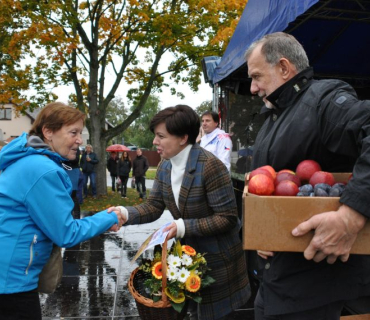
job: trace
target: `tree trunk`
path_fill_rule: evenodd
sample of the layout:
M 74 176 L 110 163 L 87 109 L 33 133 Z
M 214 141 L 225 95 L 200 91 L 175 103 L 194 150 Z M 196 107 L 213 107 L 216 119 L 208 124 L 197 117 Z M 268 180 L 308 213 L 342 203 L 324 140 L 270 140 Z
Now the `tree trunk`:
M 107 164 L 106 153 L 105 148 L 102 148 L 99 153 L 100 154 L 97 154 L 100 160 L 98 164 L 96 177 L 97 189 L 97 194 L 100 195 L 106 195 L 107 193 L 107 181 L 106 174 L 107 176 L 107 171 L 106 162 Z
M 98 128 L 101 128 L 102 123 L 106 124 L 103 118 L 102 120 L 100 114 L 95 114 L 95 116 L 90 116 L 90 125 L 96 129 L 90 131 L 90 137 L 91 143 L 96 154 L 100 162 L 96 166 L 96 175 L 97 195 L 107 195 L 106 162 L 107 162 L 105 149 L 106 143 L 105 139 L 102 136 L 102 129 L 99 130 Z
M 99 161 L 96 168 L 96 177 L 97 195 L 107 195 L 106 169 L 106 138 L 102 135 L 106 131 L 105 126 L 105 111 L 102 106 L 102 102 L 98 101 L 99 93 L 99 89 L 102 90 L 98 85 L 99 64 L 98 59 L 98 48 L 97 41 L 98 37 L 97 34 L 91 47 L 90 54 L 90 80 L 88 85 L 89 89 L 87 98 L 90 118 L 89 124 L 90 126 L 89 131 L 91 142 L 95 152 L 98 157 Z

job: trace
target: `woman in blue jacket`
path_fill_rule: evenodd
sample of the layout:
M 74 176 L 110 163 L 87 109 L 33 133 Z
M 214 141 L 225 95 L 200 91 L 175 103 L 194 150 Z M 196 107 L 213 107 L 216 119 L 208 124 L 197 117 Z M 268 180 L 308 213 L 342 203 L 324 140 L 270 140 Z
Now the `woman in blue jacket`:
M 37 289 L 39 275 L 50 255 L 54 243 L 61 247 L 70 247 L 87 240 L 108 230 L 117 231 L 124 221 L 119 212 L 108 213 L 104 211 L 80 220 L 74 220 L 71 214 L 74 204 L 70 196 L 72 189 L 72 185 L 66 170 L 62 165 L 62 161 L 73 160 L 82 141 L 81 135 L 84 125 L 85 115 L 78 110 L 59 102 L 54 102 L 42 109 L 35 121 L 28 135 L 24 133 L 1 150 L 0 160 L 0 254 L 2 261 L 0 265 L 0 314 L 3 319 L 41 319 L 41 311 Z

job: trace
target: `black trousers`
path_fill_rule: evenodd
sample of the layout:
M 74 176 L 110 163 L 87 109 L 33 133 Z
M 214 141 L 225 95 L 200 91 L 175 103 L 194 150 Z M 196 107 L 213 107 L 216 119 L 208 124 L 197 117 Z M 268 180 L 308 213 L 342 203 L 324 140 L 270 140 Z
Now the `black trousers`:
M 112 187 L 112 191 L 115 192 L 116 190 L 116 183 L 117 175 L 112 175 L 111 173 Z
M 341 315 L 342 310 L 344 305 L 344 301 L 339 301 L 320 307 L 300 312 L 278 315 L 274 315 L 268 316 L 264 315 L 264 303 L 263 298 L 259 290 L 256 297 L 254 304 L 254 310 L 255 320 L 339 320 Z
M 40 320 L 42 319 L 40 303 L 39 298 L 39 293 L 35 290 L 31 291 L 11 294 L 0 294 L 0 320 Z
M 129 177 L 130 176 L 120 176 L 121 184 L 121 194 L 122 196 L 126 196 L 127 194 L 127 184 Z
M 135 180 L 137 191 L 140 195 L 140 198 L 143 198 L 144 194 L 145 196 L 146 194 L 145 177 L 143 176 L 135 176 Z

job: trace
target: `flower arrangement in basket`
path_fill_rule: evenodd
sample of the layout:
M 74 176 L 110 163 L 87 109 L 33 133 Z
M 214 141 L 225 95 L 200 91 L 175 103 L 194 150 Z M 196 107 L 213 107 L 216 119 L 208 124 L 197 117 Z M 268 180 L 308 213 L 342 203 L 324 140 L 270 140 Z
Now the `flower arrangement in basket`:
M 208 269 L 205 254 L 198 253 L 191 247 L 187 245 L 183 245 L 177 240 L 172 246 L 168 252 L 164 251 L 155 251 L 153 259 L 143 259 L 142 263 L 138 269 L 142 271 L 145 275 L 144 286 L 146 294 L 156 303 L 161 300 L 164 293 L 173 309 L 180 313 L 183 309 L 187 299 L 192 299 L 197 303 L 201 303 L 200 289 L 210 285 L 216 280 L 206 274 Z M 164 270 L 166 270 L 166 278 L 165 285 L 163 285 L 163 278 Z M 167 264 L 163 267 L 164 260 Z M 162 256 L 167 253 L 167 257 Z
M 187 245 L 183 245 L 177 240 L 167 254 L 167 287 L 163 290 L 169 299 L 172 306 L 176 311 L 180 312 L 184 306 L 186 299 L 191 299 L 200 304 L 202 299 L 200 295 L 199 290 L 209 285 L 216 280 L 205 273 L 209 270 L 204 254 L 198 253 L 191 247 Z M 156 251 L 152 260 L 147 260 L 143 259 L 143 264 L 138 268 L 151 276 L 143 283 L 154 302 L 161 299 L 162 279 L 163 274 L 162 261 L 162 252 Z

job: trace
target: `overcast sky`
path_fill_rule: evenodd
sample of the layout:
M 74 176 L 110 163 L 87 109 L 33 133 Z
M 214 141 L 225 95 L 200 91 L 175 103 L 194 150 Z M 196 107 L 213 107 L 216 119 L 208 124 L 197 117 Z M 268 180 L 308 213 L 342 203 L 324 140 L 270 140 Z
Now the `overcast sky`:
M 189 86 L 184 84 L 175 86 L 177 91 L 182 92 L 185 96 L 184 100 L 179 98 L 179 97 L 171 95 L 169 88 L 164 87 L 162 93 L 156 93 L 160 100 L 162 109 L 167 107 L 172 106 L 179 104 L 184 104 L 188 105 L 194 109 L 198 107 L 202 102 L 207 101 L 212 101 L 213 91 L 209 84 L 205 84 L 202 77 L 202 83 L 199 87 L 199 91 L 195 93 L 189 88 Z M 60 86 L 51 90 L 60 97 L 58 100 L 63 102 L 68 103 L 68 97 L 70 93 L 74 92 L 73 86 Z M 127 105 L 126 98 L 125 100 L 126 93 L 123 88 L 122 91 L 118 88 L 116 96 L 121 96 Z

